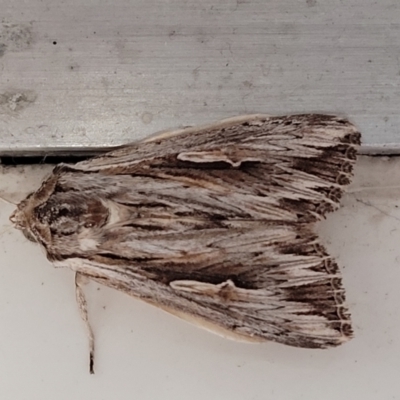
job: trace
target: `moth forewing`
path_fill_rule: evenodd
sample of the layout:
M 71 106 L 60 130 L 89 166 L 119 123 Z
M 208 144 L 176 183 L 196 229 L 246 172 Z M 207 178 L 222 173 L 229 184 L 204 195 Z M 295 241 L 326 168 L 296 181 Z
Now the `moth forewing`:
M 144 142 L 124 146 L 98 157 L 72 165 L 60 164 L 37 192 L 19 204 L 13 219 L 17 228 L 27 230 L 45 250 L 50 261 L 57 265 L 68 266 L 76 272 L 103 284 L 129 294 L 225 336 L 254 341 L 269 340 L 298 347 L 323 348 L 339 345 L 352 336 L 350 317 L 344 304 L 345 298 L 338 265 L 319 242 L 313 228 L 315 223 L 337 207 L 345 186 L 350 182 L 360 136 L 356 128 L 344 118 L 326 115 L 306 114 L 286 116 L 257 115 L 237 117 L 206 126 L 165 132 Z

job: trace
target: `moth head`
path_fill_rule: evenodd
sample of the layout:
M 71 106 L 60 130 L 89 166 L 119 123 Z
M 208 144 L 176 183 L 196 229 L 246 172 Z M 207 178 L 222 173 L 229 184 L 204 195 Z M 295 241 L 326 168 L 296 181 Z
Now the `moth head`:
M 29 197 L 17 205 L 17 209 L 13 212 L 9 218 L 12 223 L 16 229 L 21 230 L 25 237 L 29 240 L 33 242 L 37 242 L 37 240 L 31 229 L 29 225 L 29 215 L 27 211 L 27 204 Z
M 25 200 L 18 204 L 17 208 L 10 217 L 10 220 L 16 229 L 21 230 L 24 235 L 28 240 L 44 244 L 51 242 L 51 231 L 65 235 L 75 232 L 79 229 L 79 218 L 82 214 L 81 205 L 77 204 L 72 205 L 60 203 L 56 199 L 50 198 L 46 201 L 38 204 L 35 194 L 32 197 L 28 196 Z
M 17 209 L 13 212 L 9 218 L 10 220 L 13 224 L 16 229 L 22 230 L 22 231 L 28 227 L 26 211 L 26 206 L 29 196 L 28 197 L 17 205 Z

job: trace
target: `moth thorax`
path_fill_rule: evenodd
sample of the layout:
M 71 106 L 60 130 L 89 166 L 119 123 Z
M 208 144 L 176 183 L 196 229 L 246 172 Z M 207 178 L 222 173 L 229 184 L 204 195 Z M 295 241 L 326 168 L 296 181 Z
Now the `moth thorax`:
M 104 225 L 107 219 L 108 214 L 108 210 L 99 200 L 92 198 L 87 198 L 82 201 L 82 196 L 79 202 L 72 197 L 69 201 L 65 201 L 61 202 L 57 199 L 51 199 L 36 209 L 36 214 L 38 219 L 41 223 L 49 226 L 51 231 L 55 234 L 59 234 L 66 235 L 76 233 L 85 228 L 99 227 Z

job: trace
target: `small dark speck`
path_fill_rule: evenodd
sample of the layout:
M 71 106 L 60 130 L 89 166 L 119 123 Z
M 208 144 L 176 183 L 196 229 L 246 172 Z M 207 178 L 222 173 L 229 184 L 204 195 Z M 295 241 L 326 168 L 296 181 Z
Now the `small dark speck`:
M 100 288 L 97 288 L 98 291 L 100 291 Z
M 370 59 L 367 61 L 370 63 L 372 63 L 372 60 Z
M 96 31 L 94 31 L 93 34 L 96 34 Z
M 253 86 L 253 85 L 250 81 L 246 80 L 242 82 L 243 86 L 245 86 L 247 88 L 252 88 Z
M 53 41 L 53 43 L 52 41 L 53 45 L 57 45 L 57 41 Z
M 0 57 L 1 57 L 5 54 L 6 48 L 8 46 L 4 45 L 6 44 L 0 43 Z

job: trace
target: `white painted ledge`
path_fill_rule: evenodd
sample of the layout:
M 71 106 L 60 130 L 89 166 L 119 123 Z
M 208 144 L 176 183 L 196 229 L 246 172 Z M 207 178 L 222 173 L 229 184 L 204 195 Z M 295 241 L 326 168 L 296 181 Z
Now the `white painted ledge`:
M 335 256 L 343 272 L 343 278 L 355 330 L 355 339 L 337 349 L 325 350 L 302 350 L 272 343 L 253 345 L 234 342 L 218 337 L 121 293 L 92 284 L 87 286 L 90 319 L 96 336 L 96 375 L 90 376 L 88 370 L 88 341 L 75 301 L 73 273 L 66 269 L 55 269 L 49 264 L 37 245 L 27 241 L 21 233 L 11 228 L 8 218 L 14 207 L 0 201 L 0 398 L 16 400 L 34 399 L 47 400 L 115 399 L 234 400 L 279 400 L 398 399 L 400 391 L 400 292 L 399 205 L 400 159 L 367 158 L 362 156 L 357 165 L 354 183 L 343 200 L 342 208 L 330 216 L 318 229 L 331 254 Z M 51 166 L 2 168 L 0 175 L 0 196 L 16 202 L 36 188 Z

